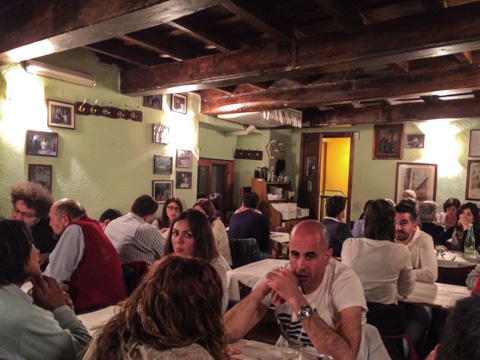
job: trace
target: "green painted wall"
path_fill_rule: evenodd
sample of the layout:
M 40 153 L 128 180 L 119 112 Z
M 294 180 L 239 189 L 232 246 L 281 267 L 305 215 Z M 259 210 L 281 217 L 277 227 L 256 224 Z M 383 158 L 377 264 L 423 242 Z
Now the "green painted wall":
M 98 217 L 103 210 L 109 207 L 117 208 L 125 213 L 138 195 L 152 193 L 152 180 L 175 180 L 175 162 L 172 175 L 153 175 L 153 155 L 166 155 L 175 157 L 176 149 L 193 150 L 192 168 L 181 171 L 191 171 L 193 176 L 192 190 L 174 189 L 174 195 L 180 197 L 186 206 L 191 206 L 196 198 L 196 188 L 198 149 L 198 117 L 200 102 L 199 96 L 188 93 L 188 113 L 185 115 L 169 111 L 170 96 L 163 96 L 163 111 L 142 107 L 142 97 L 132 97 L 121 95 L 119 91 L 119 73 L 114 67 L 99 63 L 93 54 L 83 51 L 73 51 L 45 57 L 42 61 L 89 73 L 97 78 L 97 86 L 89 88 L 26 73 L 19 65 L 2 68 L 1 72 L 6 80 L 6 91 L 0 98 L 0 179 L 0 214 L 9 217 L 11 209 L 9 196 L 11 184 L 27 180 L 28 164 L 53 164 L 53 186 L 52 193 L 55 199 L 66 197 L 74 197 L 85 206 L 90 216 Z M 97 99 L 100 106 L 110 105 L 120 108 L 139 109 L 143 111 L 143 122 L 92 116 L 76 115 L 76 125 L 75 130 L 47 126 L 46 98 L 69 103 L 82 102 L 86 96 L 88 103 L 93 104 Z M 25 133 L 27 129 L 58 132 L 58 157 L 52 157 L 25 155 Z M 152 123 L 162 123 L 170 128 L 170 141 L 168 145 L 152 143 Z
M 405 134 L 425 133 L 425 149 L 403 149 L 402 160 L 372 160 L 373 125 L 286 130 L 256 130 L 248 136 L 226 137 L 220 128 L 241 130 L 244 126 L 224 122 L 215 118 L 199 114 L 200 97 L 192 93 L 188 94 L 188 113 L 185 115 L 169 111 L 170 95 L 163 97 L 163 111 L 142 107 L 142 98 L 121 95 L 119 89 L 120 77 L 115 67 L 102 64 L 89 52 L 76 50 L 45 57 L 43 61 L 94 75 L 97 79 L 97 86 L 89 88 L 28 74 L 18 65 L 0 68 L 0 215 L 9 217 L 11 209 L 9 194 L 11 184 L 27 179 L 28 164 L 53 164 L 53 198 L 74 197 L 84 205 L 91 216 L 96 217 L 106 208 L 115 207 L 126 213 L 132 201 L 140 194 L 152 192 L 152 180 L 175 180 L 175 163 L 172 175 L 153 175 L 153 155 L 165 155 L 175 157 L 176 149 L 193 150 L 192 168 L 183 171 L 191 171 L 193 176 L 192 189 L 174 189 L 174 194 L 182 199 L 185 206 L 190 207 L 196 199 L 197 157 L 233 160 L 235 149 L 263 150 L 263 159 L 259 161 L 235 159 L 234 205 L 239 206 L 239 188 L 250 185 L 256 166 L 274 166 L 275 160 L 268 159 L 265 147 L 271 138 L 284 143 L 287 176 L 291 177 L 293 190 L 297 191 L 300 150 L 300 133 L 305 132 L 334 132 L 357 131 L 360 139 L 354 141 L 354 157 L 351 218 L 356 219 L 362 211 L 364 202 L 372 198 L 394 198 L 397 162 L 438 163 L 436 200 L 441 205 L 446 198 L 453 196 L 465 201 L 466 174 L 470 129 L 480 129 L 480 121 L 476 119 L 456 120 L 439 120 L 405 124 Z M 98 105 L 143 110 L 143 123 L 93 116 L 76 116 L 76 130 L 47 127 L 46 98 L 70 103 L 81 102 L 86 98 L 91 105 L 98 99 Z M 25 155 L 25 134 L 27 129 L 58 132 L 59 138 L 59 157 L 50 157 Z M 170 128 L 171 141 L 168 145 L 152 143 L 152 123 L 162 123 Z

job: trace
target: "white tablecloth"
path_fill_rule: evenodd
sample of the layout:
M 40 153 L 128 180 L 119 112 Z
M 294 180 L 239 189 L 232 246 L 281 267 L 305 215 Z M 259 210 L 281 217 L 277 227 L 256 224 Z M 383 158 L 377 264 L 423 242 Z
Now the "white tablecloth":
M 439 283 L 429 284 L 428 283 L 416 282 L 414 290 L 406 299 L 399 296 L 399 300 L 408 303 L 422 305 L 450 310 L 456 303 L 456 301 L 470 296 L 471 293 L 466 286 L 462 286 Z
M 282 360 L 281 347 L 276 346 L 256 341 L 243 339 L 231 345 L 242 350 L 242 354 L 236 355 L 232 358 L 242 360 Z M 309 354 L 303 353 L 302 355 L 302 359 L 307 360 L 314 360 L 315 356 Z
M 113 305 L 115 306 L 110 306 L 100 310 L 84 314 L 78 315 L 78 317 L 82 322 L 85 326 L 91 335 L 92 335 L 99 329 L 111 318 L 115 315 L 118 310 L 119 306 Z
M 278 247 L 281 251 L 281 254 L 287 255 L 288 253 L 288 245 L 290 240 L 290 236 L 289 233 L 281 232 L 271 232 L 270 235 L 270 239 L 274 242 L 278 243 Z
M 442 256 L 437 256 L 437 262 L 439 267 L 445 267 L 449 268 L 474 266 L 480 263 L 480 257 L 476 259 L 464 259 L 464 253 L 459 251 L 448 251 Z
M 231 270 L 227 272 L 227 279 L 229 299 L 239 300 L 240 298 L 238 282 L 239 281 L 248 286 L 253 287 L 263 275 L 267 274 L 273 268 L 285 266 L 289 260 L 266 259 L 260 261 L 251 263 L 247 265 Z

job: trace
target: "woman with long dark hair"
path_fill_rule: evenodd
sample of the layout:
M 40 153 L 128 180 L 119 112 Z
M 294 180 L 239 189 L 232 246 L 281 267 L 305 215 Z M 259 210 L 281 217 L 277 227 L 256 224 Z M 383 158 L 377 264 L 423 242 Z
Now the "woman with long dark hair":
M 470 223 L 473 224 L 473 228 L 475 239 L 476 248 L 480 247 L 480 225 L 479 208 L 475 203 L 467 202 L 460 206 L 457 212 L 457 219 L 456 223 L 437 238 L 438 243 L 445 245 L 452 250 L 463 251 L 464 249 L 464 242 L 467 235 Z
M 218 274 L 208 262 L 194 258 L 170 255 L 163 258 L 152 269 L 116 314 L 97 334 L 84 355 L 83 360 L 137 360 L 166 359 L 197 360 L 228 359 L 226 352 L 226 337 L 222 319 L 221 303 L 222 295 L 222 285 Z
M 165 254 L 175 253 L 177 255 L 196 257 L 207 261 L 216 269 L 222 281 L 223 289 L 222 309 L 225 313 L 228 305 L 227 280 L 227 271 L 231 269 L 227 262 L 219 253 L 216 247 L 211 227 L 205 215 L 199 211 L 192 209 L 188 209 L 177 216 L 172 224 L 165 247 Z

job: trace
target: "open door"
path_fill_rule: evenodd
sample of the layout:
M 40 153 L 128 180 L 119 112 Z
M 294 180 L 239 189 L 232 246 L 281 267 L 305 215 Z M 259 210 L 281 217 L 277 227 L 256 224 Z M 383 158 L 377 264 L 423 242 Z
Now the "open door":
M 310 218 L 318 219 L 319 211 L 319 200 L 321 155 L 322 133 L 303 133 L 301 137 L 300 173 L 299 175 L 298 198 L 299 207 L 304 208 L 308 208 L 310 213 Z
M 233 206 L 233 192 L 234 170 L 234 165 L 233 161 L 229 161 L 200 158 L 198 164 L 197 198 L 208 198 L 211 193 L 220 193 L 222 196 L 222 213 L 224 219 L 227 210 L 231 210 Z

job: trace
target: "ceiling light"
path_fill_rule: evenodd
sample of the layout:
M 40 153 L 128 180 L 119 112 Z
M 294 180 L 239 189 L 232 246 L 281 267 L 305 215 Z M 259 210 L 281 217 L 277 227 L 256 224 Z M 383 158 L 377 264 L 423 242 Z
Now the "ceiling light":
M 29 73 L 43 76 L 76 84 L 84 86 L 93 87 L 96 83 L 95 78 L 91 75 L 84 73 L 63 68 L 40 62 L 32 60 L 27 61 L 23 62 L 24 70 Z

